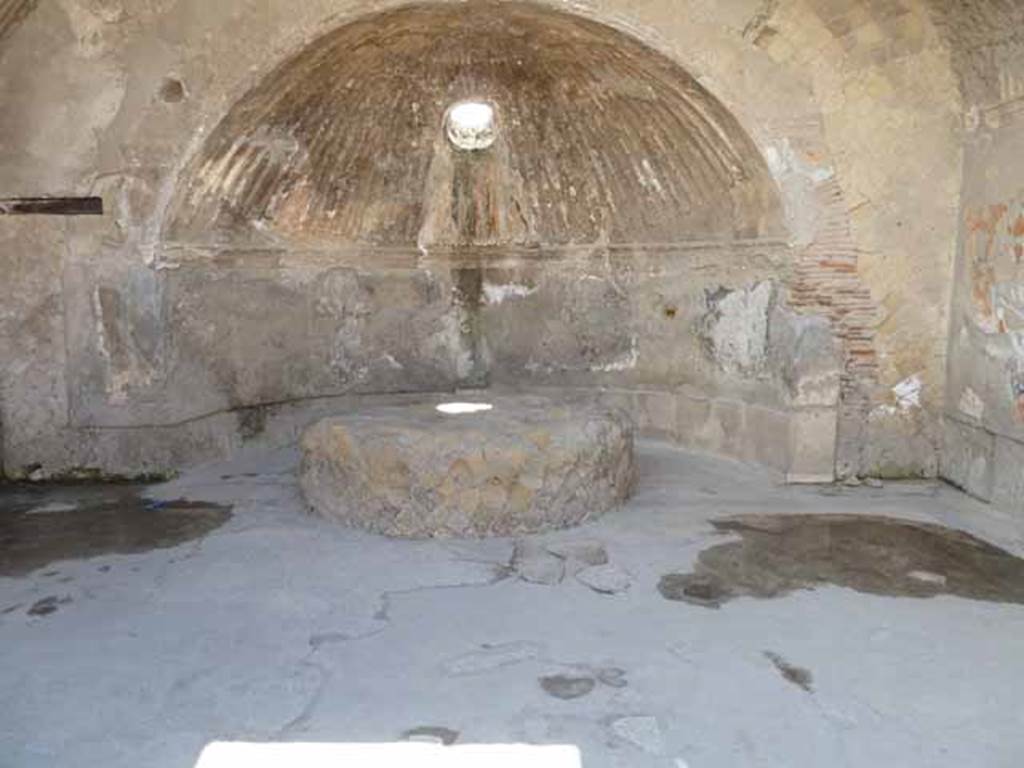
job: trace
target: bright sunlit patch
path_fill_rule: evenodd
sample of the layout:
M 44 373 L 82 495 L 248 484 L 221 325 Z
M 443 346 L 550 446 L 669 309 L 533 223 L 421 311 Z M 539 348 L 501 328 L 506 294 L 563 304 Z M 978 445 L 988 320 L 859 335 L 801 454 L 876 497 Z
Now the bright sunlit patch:
M 483 101 L 464 101 L 455 104 L 449 109 L 446 119 L 446 130 L 448 138 L 455 147 L 462 150 L 481 150 L 490 147 L 496 139 L 495 114 L 493 106 Z
M 410 743 L 377 744 L 297 743 L 293 744 L 211 743 L 204 750 L 194 768 L 340 768 L 497 768 L 582 768 L 580 751 L 574 746 L 483 745 L 450 746 Z
M 450 402 L 436 406 L 436 410 L 444 414 L 452 415 L 471 414 L 484 412 L 493 410 L 493 404 L 483 403 Z

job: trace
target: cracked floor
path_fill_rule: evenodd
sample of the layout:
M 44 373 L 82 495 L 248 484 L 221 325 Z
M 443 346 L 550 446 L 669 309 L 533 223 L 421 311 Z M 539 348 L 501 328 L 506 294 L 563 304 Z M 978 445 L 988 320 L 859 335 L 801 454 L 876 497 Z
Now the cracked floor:
M 304 513 L 294 478 L 296 455 L 290 448 L 196 469 L 169 484 L 143 489 L 0 490 L 4 558 L 0 563 L 0 765 L 191 768 L 211 740 L 577 744 L 586 767 L 720 768 L 736 766 L 1017 766 L 1024 755 L 1022 563 L 1024 524 L 938 483 L 894 484 L 881 488 L 784 488 L 756 469 L 641 441 L 638 493 L 625 508 L 574 530 L 516 540 L 399 542 L 341 529 Z M 122 516 L 126 506 L 163 523 L 126 535 Z M 32 535 L 51 543 L 26 546 Z

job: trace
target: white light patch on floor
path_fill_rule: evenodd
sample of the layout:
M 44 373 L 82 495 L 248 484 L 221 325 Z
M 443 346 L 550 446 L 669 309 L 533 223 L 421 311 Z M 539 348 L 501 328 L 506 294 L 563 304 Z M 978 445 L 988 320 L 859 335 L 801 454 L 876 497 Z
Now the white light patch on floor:
M 444 414 L 453 415 L 471 414 L 485 412 L 493 410 L 494 405 L 486 403 L 474 403 L 452 402 L 442 404 L 437 406 L 436 410 Z
M 207 745 L 194 768 L 338 768 L 342 765 L 346 768 L 582 768 L 580 752 L 576 746 L 478 745 L 450 746 L 410 743 L 376 744 L 301 743 L 281 744 L 216 742 Z

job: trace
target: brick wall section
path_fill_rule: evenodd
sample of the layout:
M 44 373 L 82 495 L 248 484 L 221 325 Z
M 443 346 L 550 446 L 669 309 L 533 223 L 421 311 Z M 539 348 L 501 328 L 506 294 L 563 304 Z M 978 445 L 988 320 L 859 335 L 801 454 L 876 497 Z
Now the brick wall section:
M 878 368 L 874 329 L 877 322 L 877 307 L 870 294 L 859 278 L 857 269 L 858 253 L 851 236 L 846 206 L 839 182 L 834 177 L 816 189 L 825 219 L 815 241 L 800 254 L 790 291 L 790 300 L 793 308 L 829 317 L 842 344 L 844 355 L 844 367 L 841 384 L 837 454 L 837 472 L 841 477 L 861 471 L 861 449 L 866 418 L 872 404 L 872 393 L 877 382 Z

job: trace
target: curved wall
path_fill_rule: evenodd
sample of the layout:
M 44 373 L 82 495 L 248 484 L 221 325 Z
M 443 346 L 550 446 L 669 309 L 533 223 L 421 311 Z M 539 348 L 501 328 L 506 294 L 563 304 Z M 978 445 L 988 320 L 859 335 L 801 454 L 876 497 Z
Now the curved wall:
M 364 17 L 329 32 L 275 68 L 234 105 L 180 174 L 157 255 L 174 272 L 164 279 L 166 326 L 174 330 L 166 356 L 187 364 L 187 375 L 162 374 L 164 390 L 190 393 L 187 408 L 225 395 L 233 408 L 344 394 L 419 391 L 482 386 L 598 389 L 631 409 L 643 425 L 692 445 L 790 468 L 789 419 L 795 391 L 810 386 L 818 424 L 831 422 L 814 446 L 823 470 L 797 474 L 831 474 L 837 365 L 827 323 L 800 318 L 786 310 L 785 286 L 793 267 L 778 187 L 758 149 L 729 112 L 676 63 L 614 28 L 534 4 L 478 3 L 471 5 L 415 5 Z M 497 139 L 491 148 L 470 153 L 453 148 L 443 129 L 447 108 L 469 97 L 487 100 L 497 111 Z M 242 328 L 256 329 L 265 342 L 256 346 Z
M 16 472 L 41 463 L 44 473 L 79 465 L 129 468 L 158 430 L 185 430 L 213 418 L 235 421 L 234 410 L 287 395 L 366 391 L 398 388 L 401 378 L 454 384 L 483 370 L 499 383 L 529 366 L 537 383 L 584 380 L 622 389 L 680 434 L 700 433 L 709 448 L 778 407 L 836 410 L 828 396 L 808 395 L 805 374 L 760 358 L 766 305 L 780 317 L 826 316 L 843 343 L 838 466 L 841 472 L 910 474 L 934 472 L 933 404 L 942 393 L 943 342 L 953 239 L 949 211 L 957 206 L 957 103 L 947 52 L 928 21 L 925 4 L 784 0 L 778 4 L 601 0 L 572 8 L 573 14 L 613 27 L 683 67 L 748 133 L 781 198 L 787 243 L 732 239 L 728 261 L 701 241 L 677 234 L 671 259 L 657 255 L 653 236 L 635 253 L 623 242 L 558 244 L 544 268 L 597 278 L 533 283 L 522 262 L 461 283 L 453 267 L 452 230 L 434 227 L 427 260 L 375 232 L 339 252 L 299 230 L 224 229 L 220 244 L 188 234 L 181 241 L 164 238 L 183 175 L 238 99 L 261 83 L 273 68 L 366 14 L 394 8 L 390 3 L 254 0 L 147 2 L 64 0 L 36 7 L 0 47 L 3 153 L 0 182 L 14 193 L 102 194 L 112 215 L 100 221 L 2 221 L 0 238 L 16 277 L 0 288 L 9 312 L 0 319 L 0 355 L 8 362 L 0 385 L 6 464 Z M 372 257 L 381 269 L 429 271 L 433 281 L 372 280 L 357 267 Z M 360 359 L 361 338 L 391 334 L 399 354 Z M 524 226 L 495 238 L 499 249 L 530 245 Z M 786 321 L 774 337 L 803 350 L 813 346 Z M 550 320 L 516 341 L 517 312 Z M 475 327 L 442 307 L 471 305 L 482 296 Z M 435 345 L 437 365 L 414 366 L 423 338 Z M 918 400 L 899 398 L 896 385 L 920 380 Z M 611 329 L 590 330 L 600 305 L 608 305 Z M 753 329 L 754 344 L 736 343 L 735 327 Z M 197 437 L 185 455 L 199 456 L 211 440 Z M 634 336 L 641 342 L 637 368 L 631 368 Z M 705 231 L 726 232 L 716 217 Z M 536 285 L 563 286 L 546 296 Z M 622 305 L 622 294 L 645 298 Z M 663 382 L 679 396 L 663 397 Z

